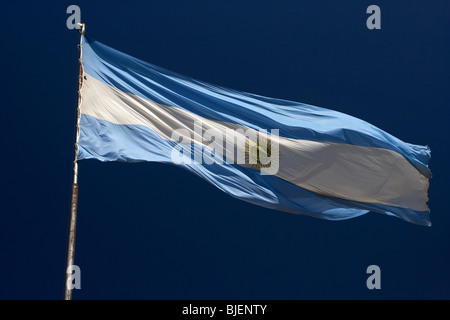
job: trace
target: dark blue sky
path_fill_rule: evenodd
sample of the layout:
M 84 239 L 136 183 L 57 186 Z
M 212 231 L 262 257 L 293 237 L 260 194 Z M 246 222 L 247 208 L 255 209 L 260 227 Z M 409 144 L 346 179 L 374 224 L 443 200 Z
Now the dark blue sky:
M 2 34 L 2 168 L 0 230 L 0 299 L 61 299 L 63 295 L 77 96 L 77 32 L 66 28 L 66 7 L 71 4 L 78 4 L 89 36 L 112 47 L 165 68 L 218 85 L 271 97 L 293 100 L 341 111 L 365 120 L 407 142 L 430 146 L 432 153 L 430 167 L 433 174 L 429 191 L 432 227 L 417 226 L 392 217 L 372 213 L 352 220 L 332 222 L 270 210 L 231 198 L 199 178 L 175 166 L 152 163 L 101 163 L 97 161 L 80 161 L 80 187 L 75 262 L 81 269 L 81 289 L 74 292 L 73 299 L 450 299 L 450 217 L 448 209 L 449 107 L 450 3 L 446 1 L 205 1 L 60 1 L 57 5 L 38 2 L 2 4 Z M 381 7 L 381 30 L 368 30 L 366 9 L 371 3 Z M 381 290 L 368 290 L 366 268 L 373 263 L 381 268 Z

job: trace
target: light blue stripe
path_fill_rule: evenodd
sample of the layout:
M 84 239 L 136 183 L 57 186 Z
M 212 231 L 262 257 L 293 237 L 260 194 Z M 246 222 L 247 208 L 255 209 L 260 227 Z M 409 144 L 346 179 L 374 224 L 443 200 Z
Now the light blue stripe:
M 246 126 L 256 130 L 263 129 L 279 129 L 280 136 L 291 138 L 327 142 L 334 142 L 365 146 L 384 148 L 395 151 L 402 155 L 416 167 L 427 178 L 432 177 L 427 165 L 430 159 L 430 149 L 426 146 L 413 145 L 402 141 L 378 128 L 364 121 L 342 113 L 301 103 L 264 97 L 216 86 L 188 78 L 156 66 L 120 52 L 96 41 L 91 41 L 83 35 L 83 66 L 86 73 L 107 84 L 121 90 L 161 104 L 180 108 L 211 120 L 231 122 Z
M 181 164 L 180 166 L 196 174 L 228 194 L 239 199 L 264 207 L 331 220 L 344 220 L 362 215 L 370 211 L 392 215 L 417 224 L 430 225 L 428 212 L 419 212 L 409 209 L 351 201 L 324 196 L 301 188 L 275 176 L 261 176 L 258 170 L 237 165 L 224 163 L 220 165 L 196 164 Z M 79 159 L 97 159 L 101 161 L 120 161 L 133 162 L 144 161 L 172 163 L 170 156 L 175 142 L 162 139 L 160 136 L 147 127 L 138 125 L 117 125 L 104 120 L 99 120 L 94 117 L 82 114 L 80 119 L 81 131 L 79 143 Z

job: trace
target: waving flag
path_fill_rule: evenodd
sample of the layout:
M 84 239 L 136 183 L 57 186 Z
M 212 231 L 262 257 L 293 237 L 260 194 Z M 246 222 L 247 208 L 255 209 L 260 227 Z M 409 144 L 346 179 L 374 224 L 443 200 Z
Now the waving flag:
M 334 111 L 301 103 L 259 96 L 213 85 L 171 72 L 118 51 L 96 41 L 91 41 L 82 35 L 82 56 L 83 76 L 78 159 L 97 159 L 101 161 L 143 161 L 173 163 L 193 172 L 231 196 L 265 207 L 332 220 L 342 220 L 362 215 L 370 211 L 395 216 L 416 224 L 430 225 L 427 192 L 431 175 L 428 166 L 430 151 L 428 147 L 406 143 L 362 120 Z

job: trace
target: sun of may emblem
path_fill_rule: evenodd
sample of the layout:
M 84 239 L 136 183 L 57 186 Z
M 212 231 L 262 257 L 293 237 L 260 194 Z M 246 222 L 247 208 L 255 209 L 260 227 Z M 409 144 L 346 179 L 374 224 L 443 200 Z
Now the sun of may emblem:
M 272 144 L 271 139 L 261 134 L 257 134 L 255 139 L 250 137 L 246 139 L 245 148 L 245 155 L 246 163 L 250 164 L 254 169 L 269 168 L 272 166 L 278 166 L 279 156 L 279 151 L 278 144 Z

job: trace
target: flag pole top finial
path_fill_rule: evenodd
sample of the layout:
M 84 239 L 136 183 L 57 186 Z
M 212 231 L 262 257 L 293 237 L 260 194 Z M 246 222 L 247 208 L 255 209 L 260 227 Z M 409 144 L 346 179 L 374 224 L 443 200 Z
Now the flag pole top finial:
M 85 33 L 85 23 L 78 23 L 77 26 L 80 30 L 80 33 L 84 35 Z

